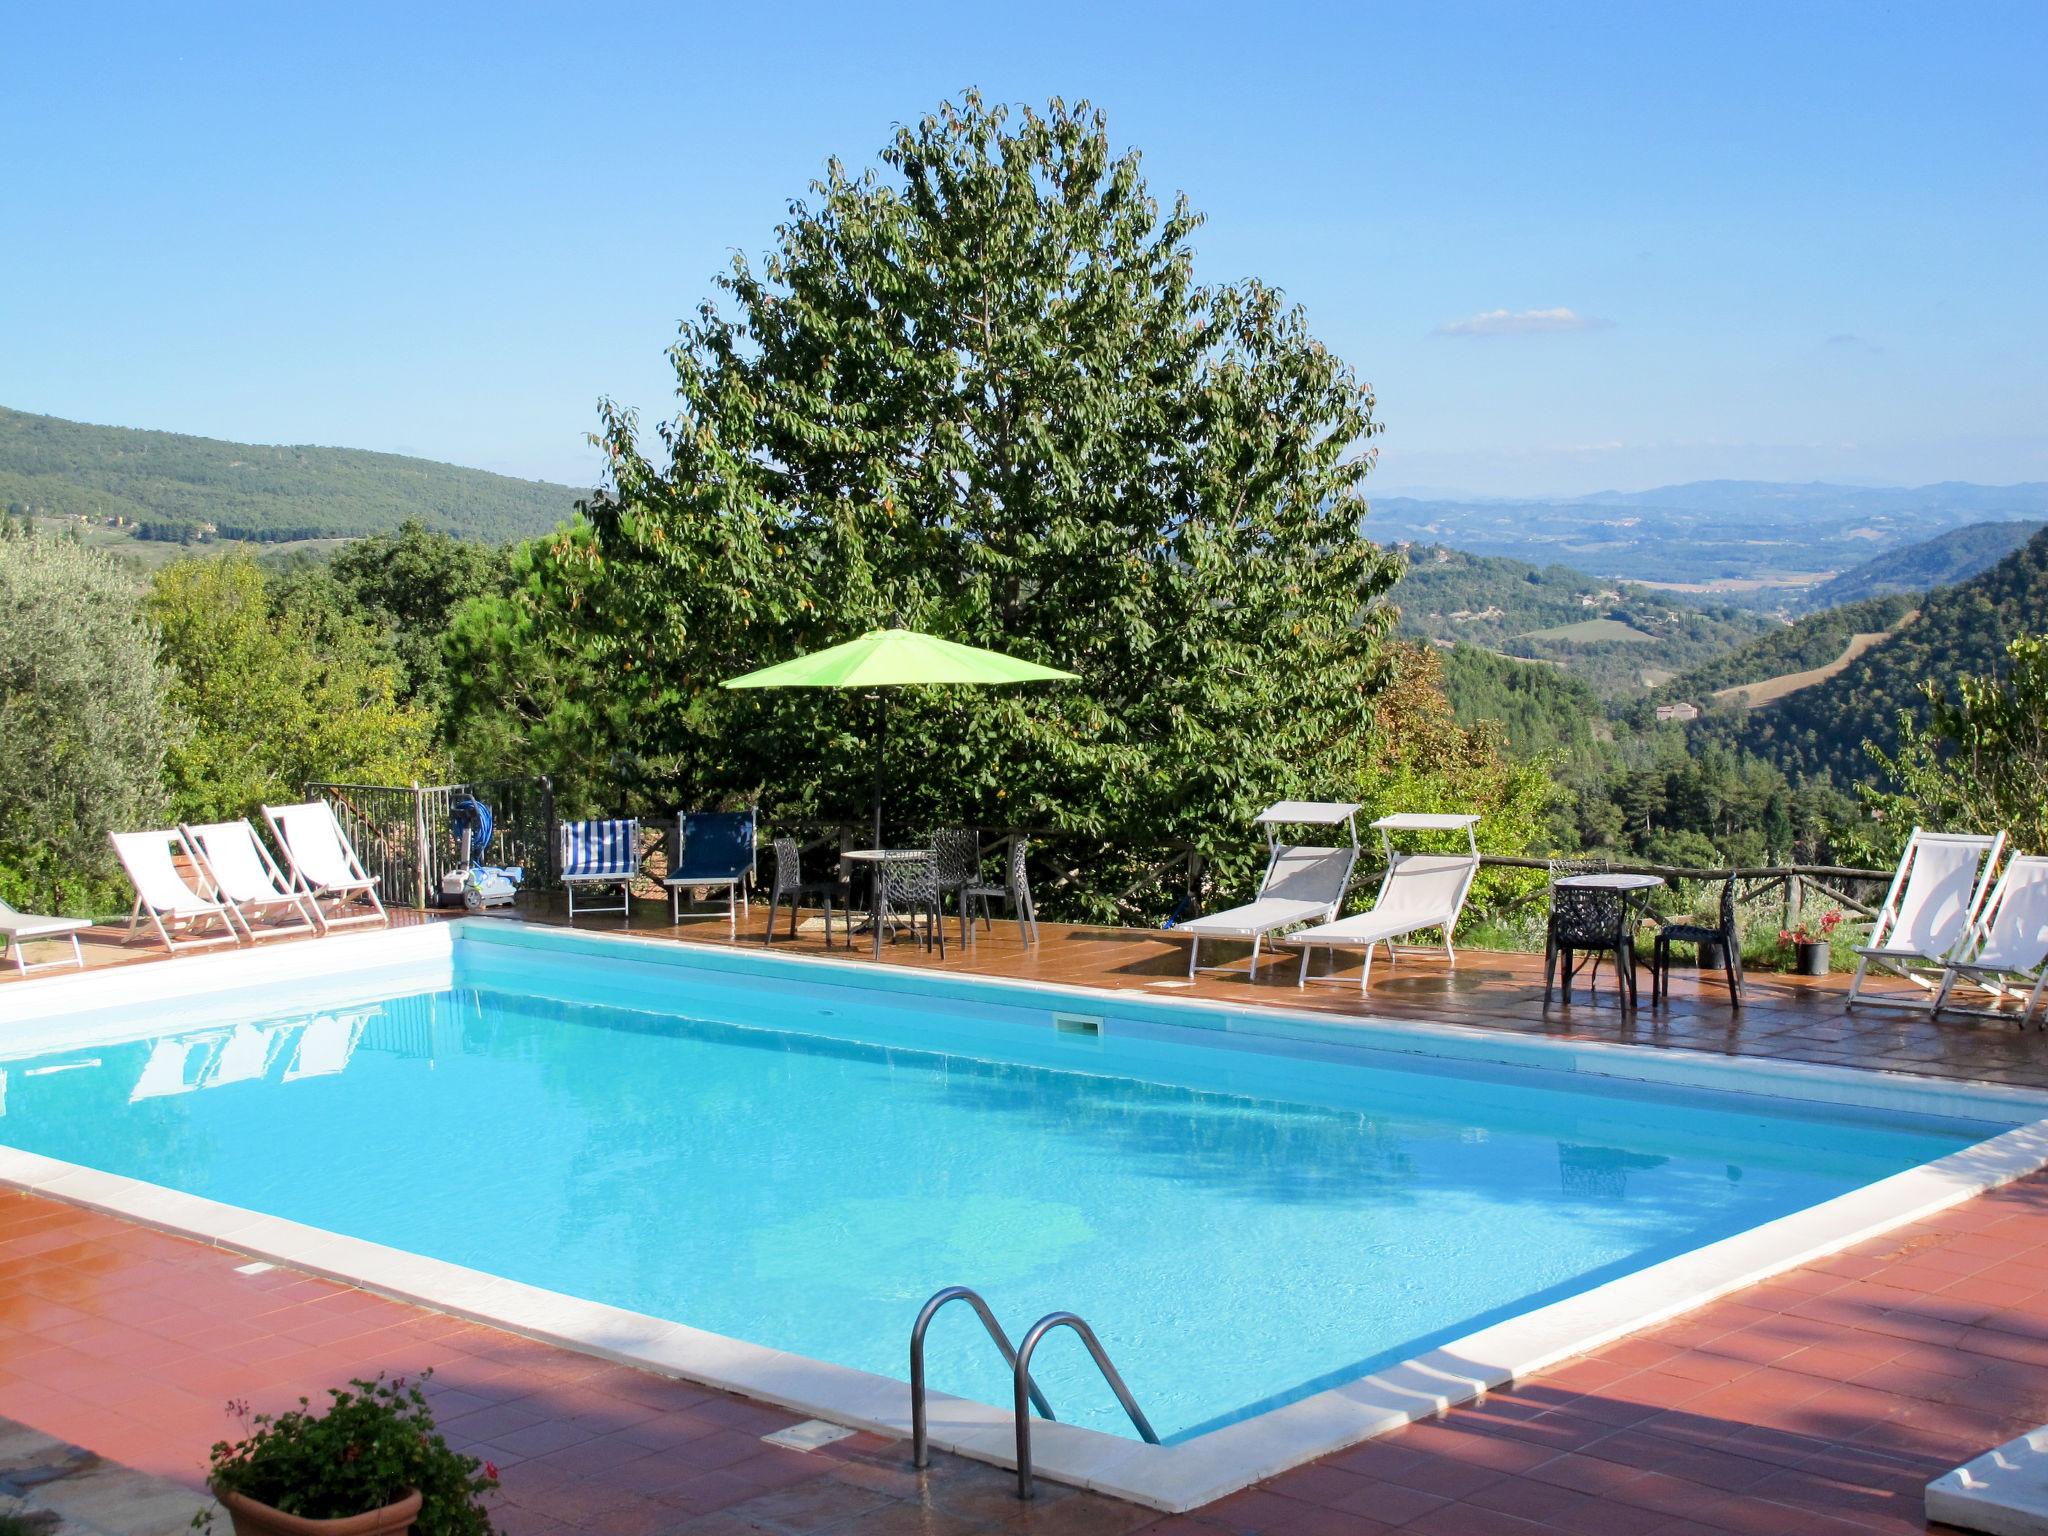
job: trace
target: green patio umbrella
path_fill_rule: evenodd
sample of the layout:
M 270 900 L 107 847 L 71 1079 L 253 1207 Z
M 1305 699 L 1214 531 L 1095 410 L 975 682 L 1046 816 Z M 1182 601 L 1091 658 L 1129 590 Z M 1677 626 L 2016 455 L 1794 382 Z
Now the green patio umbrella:
M 988 650 L 963 645 L 900 627 L 873 630 L 851 641 L 724 681 L 721 686 L 731 689 L 800 687 L 862 689 L 915 685 L 960 684 L 980 686 L 1075 679 L 1076 675 Z M 886 693 L 881 693 L 875 744 L 874 843 L 881 847 L 881 820 L 886 734 Z

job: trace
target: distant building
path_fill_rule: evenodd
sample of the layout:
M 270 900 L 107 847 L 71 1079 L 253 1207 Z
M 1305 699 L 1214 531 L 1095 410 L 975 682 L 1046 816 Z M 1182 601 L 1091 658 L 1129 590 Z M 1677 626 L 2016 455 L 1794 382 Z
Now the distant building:
M 1688 701 L 1656 707 L 1656 718 L 1660 721 L 1690 722 L 1699 718 L 1701 712 L 1698 706 Z

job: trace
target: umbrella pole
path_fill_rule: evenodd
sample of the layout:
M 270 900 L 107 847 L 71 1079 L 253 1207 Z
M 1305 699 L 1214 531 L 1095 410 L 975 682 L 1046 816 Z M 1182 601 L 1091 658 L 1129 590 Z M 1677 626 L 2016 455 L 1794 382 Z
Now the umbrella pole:
M 887 693 L 877 690 L 877 722 L 874 753 L 873 834 L 872 847 L 882 849 L 882 806 L 886 751 Z

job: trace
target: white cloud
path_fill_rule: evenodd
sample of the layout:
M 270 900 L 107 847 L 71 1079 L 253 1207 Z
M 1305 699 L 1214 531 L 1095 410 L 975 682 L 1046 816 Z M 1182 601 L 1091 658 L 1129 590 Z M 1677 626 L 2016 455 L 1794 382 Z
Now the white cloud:
M 1567 307 L 1520 310 L 1497 309 L 1439 325 L 1434 334 L 1453 337 L 1483 337 L 1551 334 L 1609 329 L 1613 322 L 1598 317 L 1582 315 Z

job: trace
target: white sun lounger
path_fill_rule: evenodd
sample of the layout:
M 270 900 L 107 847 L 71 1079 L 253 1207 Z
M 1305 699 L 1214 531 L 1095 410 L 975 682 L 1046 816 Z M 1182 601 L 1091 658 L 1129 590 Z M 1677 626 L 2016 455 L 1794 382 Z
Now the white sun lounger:
M 154 1042 L 129 1099 L 133 1103 L 191 1092 L 199 1087 L 222 1043 L 222 1036 L 215 1034 L 162 1039 Z
M 367 872 L 330 806 L 325 800 L 293 805 L 263 807 L 264 815 L 285 854 L 294 886 L 307 896 L 320 931 L 358 923 L 388 923 L 388 917 L 377 891 L 377 878 Z M 366 898 L 370 910 L 341 916 L 344 904 L 355 897 Z M 332 903 L 327 909 L 320 907 L 322 899 Z
M 137 902 L 128 922 L 131 929 L 147 914 L 168 951 L 223 944 L 238 944 L 241 940 L 230 909 L 218 899 L 207 864 L 180 830 L 109 834 L 112 844 L 137 893 Z M 202 938 L 196 934 L 209 923 L 219 924 L 220 932 Z M 189 880 L 175 862 L 181 853 L 197 884 Z
M 1256 978 L 1261 943 L 1269 935 L 1288 928 L 1332 919 L 1343 902 L 1359 852 L 1355 823 L 1356 804 L 1295 801 L 1282 801 L 1268 807 L 1255 821 L 1266 830 L 1270 858 L 1256 899 L 1251 903 L 1184 922 L 1172 931 L 1191 937 L 1188 976 L 1196 975 L 1200 943 L 1204 938 L 1251 942 L 1250 977 Z M 1284 825 L 1341 825 L 1350 831 L 1349 847 L 1290 845 L 1278 842 L 1277 828 Z
M 2023 1029 L 2034 1015 L 2048 982 L 2048 856 L 2022 855 L 2009 859 L 1987 903 L 1976 931 L 1948 963 L 1933 1009 L 1938 1016 L 1943 1010 L 2012 1018 Z M 2010 983 L 2032 984 L 2017 1015 L 1997 1007 L 1958 1008 L 1949 1001 L 1958 982 L 1969 984 L 1995 1000 L 2023 996 L 2019 987 Z
M 312 899 L 293 887 L 247 820 L 181 827 L 189 843 L 198 849 L 214 881 L 217 893 L 241 920 L 242 928 L 253 939 L 316 931 Z M 266 926 L 259 931 L 254 925 L 254 919 L 266 919 Z M 288 920 L 280 924 L 267 920 L 281 917 Z
M 0 935 L 7 937 L 9 954 L 17 971 L 23 974 L 38 970 L 61 968 L 69 964 L 83 970 L 84 962 L 76 934 L 93 926 L 90 919 L 22 913 L 4 901 L 0 901 Z M 73 958 L 68 962 L 60 959 L 29 963 L 25 957 L 25 944 L 31 941 L 69 938 Z
M 1932 1007 L 1932 996 L 1863 995 L 1863 988 L 1872 966 L 1894 973 L 1932 994 L 1944 976 L 1949 959 L 1972 934 L 2004 842 L 2004 833 L 1989 835 L 1931 833 L 1914 828 L 1867 944 L 1856 949 L 1859 961 L 1844 1007 L 1853 1007 L 1858 1000 L 1885 1006 Z
M 1398 958 L 1394 940 L 1427 929 L 1441 930 L 1444 956 L 1454 965 L 1453 932 L 1480 864 L 1474 829 L 1479 818 L 1469 814 L 1398 813 L 1375 820 L 1388 862 L 1374 905 L 1369 911 L 1288 934 L 1279 942 L 1301 946 L 1303 953 L 1297 985 L 1305 987 L 1315 948 L 1364 950 L 1361 993 L 1369 987 L 1375 949 L 1384 943 L 1390 965 Z M 1469 854 L 1398 853 L 1393 847 L 1392 833 L 1399 831 L 1462 831 L 1468 839 Z
M 263 1027 L 244 1022 L 235 1026 L 206 1069 L 200 1086 L 209 1088 L 265 1078 L 297 1032 L 291 1025 Z
M 281 1076 L 281 1081 L 290 1082 L 306 1078 L 339 1074 L 346 1069 L 363 1036 L 368 1015 L 361 1013 L 339 1015 L 322 1014 L 307 1022 L 300 1034 L 296 1051 Z

